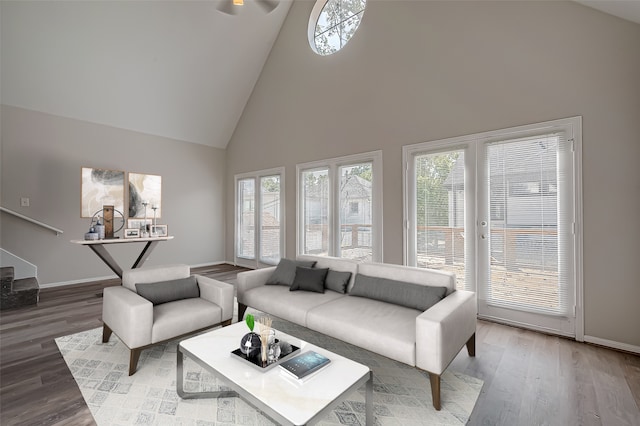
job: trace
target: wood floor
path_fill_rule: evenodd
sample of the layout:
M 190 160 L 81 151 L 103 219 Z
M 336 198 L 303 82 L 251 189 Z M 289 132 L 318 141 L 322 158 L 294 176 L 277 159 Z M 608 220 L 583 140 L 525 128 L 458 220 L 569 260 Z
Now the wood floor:
M 600 426 L 640 425 L 640 357 L 502 325 L 479 321 L 476 339 L 476 358 L 469 358 L 464 349 L 449 368 L 484 380 L 484 386 L 470 420 L 469 425 L 596 425 Z M 106 286 L 119 285 L 119 279 L 93 283 L 41 290 L 39 306 L 0 312 L 0 425 L 95 425 L 93 419 L 55 343 L 54 338 L 101 326 L 101 298 L 96 296 Z M 226 264 L 193 270 L 223 281 L 234 283 L 238 269 Z

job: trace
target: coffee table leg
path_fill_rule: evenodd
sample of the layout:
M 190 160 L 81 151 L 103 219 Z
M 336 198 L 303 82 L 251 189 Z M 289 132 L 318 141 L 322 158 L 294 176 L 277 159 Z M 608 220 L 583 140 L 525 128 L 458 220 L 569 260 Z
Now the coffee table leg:
M 178 344 L 177 353 L 177 372 L 176 391 L 180 398 L 185 399 L 194 399 L 215 398 L 236 397 L 239 395 L 234 391 L 221 391 L 199 392 L 188 392 L 184 391 L 184 356 Z
M 369 373 L 369 379 L 366 384 L 366 393 L 365 397 L 366 411 L 366 425 L 374 425 L 373 411 L 373 407 L 374 403 L 373 398 L 373 373 L 371 370 Z

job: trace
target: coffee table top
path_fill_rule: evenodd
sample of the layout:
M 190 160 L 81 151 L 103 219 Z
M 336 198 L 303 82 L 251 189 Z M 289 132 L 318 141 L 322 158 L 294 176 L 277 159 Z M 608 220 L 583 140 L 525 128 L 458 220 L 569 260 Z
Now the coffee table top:
M 230 352 L 239 347 L 241 337 L 249 331 L 245 323 L 241 322 L 184 340 L 179 344 L 180 350 L 203 367 L 210 370 L 238 392 L 242 397 L 259 408 L 267 408 L 267 414 L 284 419 L 293 424 L 306 424 L 333 402 L 348 391 L 355 390 L 369 379 L 370 373 L 369 367 L 289 335 L 276 330 L 276 337 L 282 341 L 286 341 L 300 347 L 302 353 L 313 350 L 331 359 L 331 363 L 318 373 L 306 381 L 301 382 L 289 377 L 277 367 L 263 372 Z

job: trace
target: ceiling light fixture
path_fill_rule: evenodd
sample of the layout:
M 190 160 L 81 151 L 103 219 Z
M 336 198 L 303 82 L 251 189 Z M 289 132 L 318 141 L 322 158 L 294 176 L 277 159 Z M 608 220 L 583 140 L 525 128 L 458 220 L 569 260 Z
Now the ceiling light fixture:
M 233 0 L 233 4 L 237 6 L 242 6 L 244 3 L 244 1 L 242 0 Z

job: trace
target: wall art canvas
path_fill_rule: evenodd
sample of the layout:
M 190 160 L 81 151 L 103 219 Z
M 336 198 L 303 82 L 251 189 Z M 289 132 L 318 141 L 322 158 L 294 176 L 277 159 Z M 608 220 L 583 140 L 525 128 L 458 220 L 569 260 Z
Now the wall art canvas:
M 161 218 L 161 176 L 156 175 L 133 173 L 129 173 L 129 210 L 128 217 L 133 218 L 145 218 L 145 207 L 143 203 L 147 202 L 146 211 L 146 218 L 154 218 L 153 206 L 157 206 L 156 213 L 157 218 Z
M 104 205 L 111 205 L 120 212 L 124 212 L 124 171 L 120 171 L 94 168 L 82 167 L 81 176 L 81 217 L 86 218 L 91 218 L 97 212 L 102 209 Z

